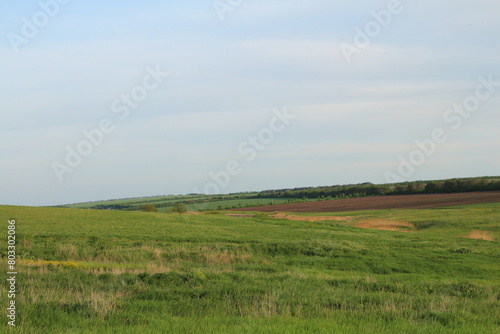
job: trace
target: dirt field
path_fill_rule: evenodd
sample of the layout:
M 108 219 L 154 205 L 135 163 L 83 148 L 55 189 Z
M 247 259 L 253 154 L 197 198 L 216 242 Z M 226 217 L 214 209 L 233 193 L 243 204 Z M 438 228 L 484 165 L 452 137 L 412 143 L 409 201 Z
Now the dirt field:
M 337 212 L 367 210 L 390 209 L 421 209 L 463 205 L 489 203 L 500 203 L 500 191 L 492 191 L 488 192 L 480 192 L 441 194 L 407 195 L 399 195 L 344 199 L 313 202 L 284 204 L 267 206 L 245 208 L 244 211 L 274 212 L 274 211 L 287 212 Z M 242 211 L 242 209 L 234 209 L 231 211 Z

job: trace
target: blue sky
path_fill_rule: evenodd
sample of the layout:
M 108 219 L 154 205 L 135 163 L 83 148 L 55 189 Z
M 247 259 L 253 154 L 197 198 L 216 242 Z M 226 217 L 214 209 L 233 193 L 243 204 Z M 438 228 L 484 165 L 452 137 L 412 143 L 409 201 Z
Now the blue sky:
M 220 18 L 212 1 L 66 1 L 0 1 L 0 74 L 0 167 L 0 204 L 27 205 L 51 205 L 123 197 L 190 193 L 214 181 L 209 174 L 224 171 L 229 160 L 239 162 L 240 172 L 218 188 L 221 193 L 291 187 L 389 181 L 388 175 L 414 180 L 491 175 L 500 175 L 500 112 L 500 85 L 479 88 L 485 98 L 464 117 L 446 110 L 472 100 L 482 78 L 500 83 L 500 4 L 496 1 L 395 1 L 233 1 L 234 7 Z M 54 169 L 54 161 L 66 166 L 67 147 L 75 149 L 85 138 L 81 131 L 96 129 L 104 118 L 112 121 L 114 128 L 78 165 L 58 178 Z M 110 105 L 142 83 L 150 68 L 170 73 L 124 120 L 119 118 Z M 249 161 L 237 148 L 269 127 L 277 108 L 296 117 Z M 435 128 L 443 129 L 447 140 L 435 144 L 431 154 L 423 155 L 415 142 L 429 140 Z M 354 42 L 358 30 L 366 34 L 368 25 L 380 25 L 364 48 Z M 388 9 L 391 4 L 398 8 L 384 27 L 372 15 Z M 24 36 L 26 21 L 42 20 L 35 36 Z M 360 50 L 348 60 L 342 51 L 343 42 Z M 401 173 L 401 158 L 410 161 L 414 158 L 411 173 Z M 13 47 L 12 36 L 25 38 L 22 44 Z

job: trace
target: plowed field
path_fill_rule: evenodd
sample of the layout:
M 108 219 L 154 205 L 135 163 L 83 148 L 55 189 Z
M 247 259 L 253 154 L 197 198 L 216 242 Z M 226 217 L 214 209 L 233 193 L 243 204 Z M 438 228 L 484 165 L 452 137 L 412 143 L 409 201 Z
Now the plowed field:
M 500 191 L 492 191 L 488 192 L 475 192 L 463 193 L 441 194 L 401 195 L 370 197 L 332 200 L 312 202 L 284 204 L 245 208 L 244 211 L 275 212 L 273 211 L 290 212 L 337 212 L 367 210 L 390 209 L 422 209 L 453 206 L 488 203 L 500 203 Z M 240 211 L 243 209 L 233 209 L 233 211 Z

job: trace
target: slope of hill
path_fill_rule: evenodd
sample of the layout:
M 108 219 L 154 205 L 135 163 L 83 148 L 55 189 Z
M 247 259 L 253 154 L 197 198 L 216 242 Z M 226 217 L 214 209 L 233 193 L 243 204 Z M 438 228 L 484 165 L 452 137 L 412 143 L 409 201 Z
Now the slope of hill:
M 288 203 L 297 203 L 323 200 L 406 194 L 423 194 L 456 193 L 486 191 L 500 191 L 500 177 L 477 177 L 431 181 L 417 181 L 401 183 L 376 185 L 371 183 L 365 183 L 354 185 L 342 185 L 273 190 L 269 190 L 258 192 L 248 192 L 210 195 L 200 194 L 153 196 L 148 197 L 130 198 L 62 205 L 57 207 L 65 207 L 93 209 L 137 211 L 142 211 L 145 205 L 155 206 L 158 211 L 164 212 L 178 204 L 185 204 L 190 211 L 201 211 L 234 209 Z
M 405 195 L 378 196 L 358 198 L 319 201 L 300 203 L 251 207 L 244 209 L 250 211 L 271 212 L 276 211 L 299 212 L 337 212 L 363 210 L 396 209 L 420 209 L 444 207 L 489 203 L 500 203 L 500 191 L 492 191 L 490 192 L 471 192 L 461 193 L 439 194 Z

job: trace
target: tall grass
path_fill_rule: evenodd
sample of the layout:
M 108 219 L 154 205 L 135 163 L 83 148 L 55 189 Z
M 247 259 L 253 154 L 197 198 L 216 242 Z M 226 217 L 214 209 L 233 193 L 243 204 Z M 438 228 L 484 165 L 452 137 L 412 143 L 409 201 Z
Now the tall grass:
M 52 208 L 0 207 L 7 218 L 16 218 L 18 239 L 18 325 L 12 333 L 338 333 L 493 333 L 499 330 L 499 242 L 466 238 L 471 231 L 486 231 L 498 241 L 500 221 L 500 204 L 491 204 L 449 209 L 415 210 L 388 210 L 339 214 L 357 219 L 380 218 L 411 221 L 417 229 L 411 233 L 362 229 L 333 222 L 310 222 L 279 220 L 265 217 L 249 218 L 228 217 L 223 215 L 169 215 L 161 213 L 118 212 Z M 6 272 L 6 243 L 0 249 L 2 271 Z M 7 305 L 6 292 L 1 291 L 0 305 Z M 3 223 L 1 238 L 6 241 L 7 223 Z M 7 332 L 7 326 L 2 323 L 0 331 Z

